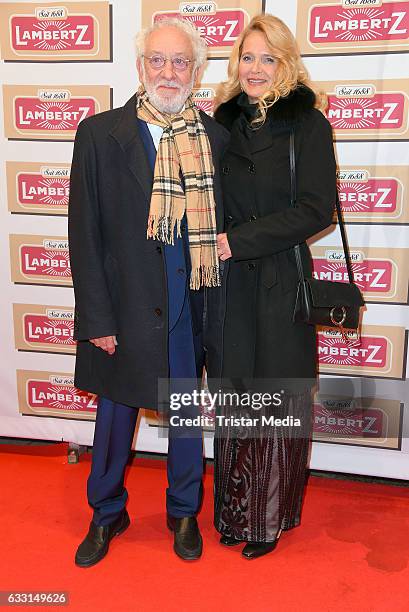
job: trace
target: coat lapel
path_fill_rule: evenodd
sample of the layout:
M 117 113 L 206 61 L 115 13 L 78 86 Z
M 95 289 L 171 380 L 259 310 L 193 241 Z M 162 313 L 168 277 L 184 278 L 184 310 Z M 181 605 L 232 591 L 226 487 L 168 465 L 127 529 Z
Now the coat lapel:
M 151 194 L 153 174 L 139 130 L 136 115 L 136 94 L 124 105 L 119 121 L 112 130 L 110 134 L 118 143 L 125 155 L 127 161 L 127 165 L 146 196 L 147 200 L 150 200 Z

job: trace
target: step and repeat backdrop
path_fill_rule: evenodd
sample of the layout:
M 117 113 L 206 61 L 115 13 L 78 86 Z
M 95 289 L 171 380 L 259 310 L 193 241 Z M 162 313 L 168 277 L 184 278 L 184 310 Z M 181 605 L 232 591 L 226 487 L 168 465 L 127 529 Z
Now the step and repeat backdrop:
M 0 277 L 1 303 L 0 435 L 70 441 L 91 445 L 98 398 L 74 387 L 73 295 L 67 239 L 67 215 L 72 142 L 81 119 L 123 104 L 138 87 L 135 65 L 134 34 L 166 14 L 192 21 L 208 44 L 209 61 L 202 81 L 195 90 L 196 104 L 211 115 L 216 86 L 225 78 L 231 45 L 253 15 L 265 11 L 281 17 L 295 33 L 312 79 L 328 96 L 327 116 L 333 128 L 338 163 L 339 194 L 347 227 L 356 282 L 367 300 L 360 337 L 347 342 L 335 331 L 320 329 L 317 346 L 320 371 L 320 390 L 314 401 L 314 440 L 311 459 L 312 468 L 409 479 L 409 388 L 407 374 L 409 250 L 409 2 L 382 0 L 266 0 L 227 0 L 188 2 L 173 0 L 115 0 L 95 2 L 0 2 L 1 85 L 0 100 L 3 118 L 0 159 Z M 336 225 L 313 242 L 314 274 L 321 279 L 347 281 L 347 272 Z M 166 452 L 167 442 L 160 433 L 153 412 L 143 412 L 134 446 L 145 451 Z M 206 455 L 212 456 L 212 430 L 205 432 Z

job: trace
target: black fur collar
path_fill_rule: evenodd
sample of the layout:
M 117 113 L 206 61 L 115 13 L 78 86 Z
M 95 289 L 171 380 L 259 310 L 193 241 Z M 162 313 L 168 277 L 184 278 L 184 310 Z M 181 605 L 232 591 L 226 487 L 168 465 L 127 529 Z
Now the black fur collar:
M 313 91 L 305 85 L 299 84 L 297 88 L 290 93 L 287 97 L 280 98 L 268 111 L 268 115 L 273 120 L 275 124 L 293 124 L 299 121 L 302 117 L 302 115 L 314 108 L 315 102 L 315 95 Z M 230 131 L 234 122 L 240 115 L 242 109 L 237 103 L 238 96 L 235 97 L 219 106 L 215 113 L 214 118 Z

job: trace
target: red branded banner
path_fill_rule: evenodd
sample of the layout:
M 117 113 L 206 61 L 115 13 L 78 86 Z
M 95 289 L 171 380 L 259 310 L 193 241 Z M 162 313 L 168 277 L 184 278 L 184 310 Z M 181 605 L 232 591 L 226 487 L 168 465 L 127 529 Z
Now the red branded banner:
M 355 282 L 362 292 L 366 302 L 382 302 L 408 304 L 409 267 L 409 252 L 405 249 L 382 249 L 367 247 L 363 248 L 350 247 L 351 263 Z M 323 247 L 312 245 L 314 275 L 316 279 L 338 282 L 349 282 L 343 248 L 329 246 Z
M 85 4 L 77 2 L 66 2 L 60 6 L 45 3 L 39 4 L 33 3 L 5 3 L 0 6 L 0 36 L 2 44 L 2 56 L 4 60 L 19 61 L 109 61 L 111 57 L 110 22 L 110 10 L 108 2 L 89 2 Z
M 392 0 L 338 0 L 334 1 L 322 0 L 298 0 L 297 9 L 297 37 L 302 53 L 307 55 L 346 54 L 407 51 L 407 47 L 409 40 L 409 2 Z
M 81 121 L 90 116 L 109 109 L 111 104 L 109 86 L 71 86 L 63 87 L 12 85 L 4 85 L 3 89 L 5 125 L 5 134 L 7 138 L 23 139 L 56 140 L 73 140 L 78 126 Z
M 28 415 L 48 416 L 75 419 L 95 419 L 97 400 L 95 395 L 79 389 L 75 387 L 72 375 L 37 371 L 29 371 L 17 370 L 17 378 L 20 413 Z
M 400 450 L 402 434 L 401 427 L 403 405 L 397 400 L 374 398 L 343 398 L 317 393 L 313 405 L 313 441 L 318 442 L 328 442 L 340 444 L 366 446 L 396 450 Z
M 142 27 L 147 27 L 156 21 L 168 17 L 185 19 L 193 24 L 207 43 L 209 57 L 228 57 L 235 41 L 253 16 L 262 12 L 262 0 L 222 0 L 206 2 L 176 2 L 172 0 L 151 0 L 151 2 L 142 4 Z
M 348 343 L 337 330 L 323 328 L 319 331 L 317 349 L 320 373 L 332 373 L 336 374 L 381 377 L 403 379 L 406 368 L 406 339 L 405 328 L 388 326 L 374 326 L 364 325 L 359 337 L 353 332 L 348 332 Z
M 73 339 L 74 327 L 74 309 L 70 307 L 53 306 L 26 304 L 14 304 L 13 308 L 15 343 L 16 350 L 41 352 L 64 353 L 74 354 L 76 349 L 76 343 Z
M 335 140 L 405 140 L 409 139 L 409 84 L 407 80 L 386 80 L 380 81 L 374 80 L 370 82 L 359 81 L 337 82 L 323 82 L 317 83 L 318 88 L 324 90 L 328 96 L 328 106 L 326 110 L 326 115 L 334 130 Z
M 52 164 L 37 162 L 22 162 L 6 162 L 8 205 L 10 212 L 20 213 L 56 215 L 66 215 L 68 211 L 70 168 L 69 164 Z
M 72 285 L 69 257 L 68 242 L 66 238 L 52 238 L 30 235 L 31 236 L 14 235 L 10 235 L 11 262 L 12 268 L 12 281 L 18 283 L 61 285 Z

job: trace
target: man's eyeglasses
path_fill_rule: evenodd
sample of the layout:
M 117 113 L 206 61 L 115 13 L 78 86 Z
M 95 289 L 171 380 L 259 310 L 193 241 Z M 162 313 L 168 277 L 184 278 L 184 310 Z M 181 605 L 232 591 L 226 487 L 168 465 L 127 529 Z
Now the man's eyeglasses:
M 169 58 L 159 54 L 154 55 L 150 56 L 143 55 L 144 59 L 146 59 L 151 67 L 156 70 L 162 69 L 165 65 L 167 61 L 170 61 L 174 70 L 178 72 L 185 71 L 193 60 L 178 56 L 171 58 Z

